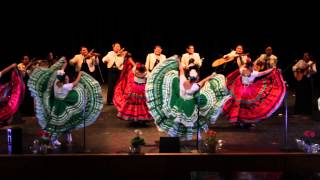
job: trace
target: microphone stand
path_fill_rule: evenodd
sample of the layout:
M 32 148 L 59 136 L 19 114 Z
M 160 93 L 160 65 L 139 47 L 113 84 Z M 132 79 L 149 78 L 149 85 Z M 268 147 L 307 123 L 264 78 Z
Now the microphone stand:
M 99 58 L 97 56 L 93 56 L 95 57 L 94 63 L 95 61 L 94 65 L 98 68 L 101 80 L 102 80 L 102 83 L 104 83 L 104 80 L 101 69 L 100 68 L 100 63 L 97 64 L 96 61 L 97 57 L 99 62 Z
M 197 113 L 197 122 L 196 120 L 197 124 L 197 140 L 196 138 L 197 143 L 196 141 L 197 152 L 200 152 L 199 143 L 200 137 L 199 139 L 200 133 L 200 94 L 198 94 L 196 97 L 196 103 L 198 112 Z M 200 88 L 198 92 L 198 93 L 200 92 Z
M 283 136 L 284 134 L 283 141 L 283 147 L 281 147 L 281 150 L 284 151 L 290 151 L 290 149 L 288 143 L 288 100 L 287 102 L 288 97 L 288 93 L 287 90 L 285 94 L 284 105 L 284 123 Z M 285 81 L 286 87 L 288 87 L 287 81 L 286 83 Z
M 91 151 L 87 149 L 86 146 L 86 125 L 85 118 L 86 104 L 87 100 L 86 102 L 86 94 L 84 94 L 84 98 L 83 113 L 83 118 L 82 116 L 83 120 L 83 127 L 84 125 L 83 130 L 83 152 L 86 153 L 90 152 Z
M 103 84 L 105 82 L 103 77 L 102 74 L 100 67 L 100 65 L 98 63 L 97 65 L 99 72 L 99 73 Z

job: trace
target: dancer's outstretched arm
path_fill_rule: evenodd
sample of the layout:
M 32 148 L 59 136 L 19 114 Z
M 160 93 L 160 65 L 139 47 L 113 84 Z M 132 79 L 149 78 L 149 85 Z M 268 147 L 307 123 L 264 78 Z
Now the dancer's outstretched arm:
M 257 77 L 263 76 L 272 72 L 275 68 L 271 68 L 264 71 L 260 72 L 259 73 Z
M 68 63 L 66 59 L 64 59 L 64 63 L 62 67 L 61 66 L 61 70 L 63 70 L 63 72 L 66 68 Z
M 74 88 L 77 84 L 78 84 L 81 78 L 82 72 L 81 70 L 78 74 L 77 78 L 72 82 Z
M 208 76 L 199 82 L 198 83 L 201 89 L 202 86 L 203 87 L 206 82 L 210 80 L 216 76 L 216 74 L 212 74 Z
M 1 71 L 0 72 L 0 77 L 9 71 L 17 66 L 15 62 L 14 64 L 12 64 Z

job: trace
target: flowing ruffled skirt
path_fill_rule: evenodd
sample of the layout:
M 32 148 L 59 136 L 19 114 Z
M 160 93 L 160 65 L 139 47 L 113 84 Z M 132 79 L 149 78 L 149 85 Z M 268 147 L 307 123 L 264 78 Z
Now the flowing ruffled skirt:
M 11 76 L 11 80 L 8 82 L 4 84 L 0 84 L 0 122 L 3 122 L 7 120 L 13 116 L 17 111 L 23 100 L 25 89 L 25 85 L 23 79 L 19 73 L 18 70 L 13 70 Z
M 250 123 L 256 123 L 263 119 L 265 119 L 272 115 L 280 106 L 285 96 L 286 91 L 286 87 L 281 74 L 278 70 L 275 69 L 270 73 L 262 77 L 257 78 L 252 84 L 248 85 L 243 85 L 239 71 L 238 69 L 227 76 L 227 87 L 231 94 L 231 98 L 224 104 L 223 110 L 229 119 L 231 123 L 239 122 Z
M 225 101 L 229 98 L 227 89 L 225 85 L 225 77 L 222 75 L 216 75 L 213 79 L 209 81 L 201 88 L 200 92 L 196 94 L 191 98 L 187 99 L 180 96 L 178 68 L 178 64 L 176 59 L 172 58 L 165 61 L 157 66 L 152 72 L 148 78 L 146 88 L 147 102 L 150 112 L 154 119 L 157 126 L 160 131 L 164 131 L 171 136 L 178 136 L 187 139 L 192 139 L 193 135 L 196 134 L 198 128 L 201 130 L 207 130 L 210 123 L 215 123 L 222 110 L 222 107 Z
M 34 70 L 28 82 L 28 86 L 35 101 L 36 115 L 39 124 L 41 128 L 53 134 L 60 134 L 76 128 L 81 128 L 85 126 L 88 126 L 95 122 L 101 111 L 103 106 L 101 88 L 98 82 L 91 76 L 85 73 L 82 74 L 80 81 L 69 93 L 64 99 L 58 99 L 54 97 L 53 86 L 56 79 L 56 73 L 62 66 L 65 60 L 62 58 L 55 64 L 49 68 L 38 68 Z
M 134 81 L 134 74 L 132 71 L 132 65 L 129 64 L 129 62 L 126 62 L 120 78 L 115 88 L 114 96 L 113 101 L 115 106 L 118 110 L 117 117 L 123 120 L 132 121 L 152 121 L 153 119 L 149 112 L 146 102 L 145 87 L 144 83 L 139 84 Z

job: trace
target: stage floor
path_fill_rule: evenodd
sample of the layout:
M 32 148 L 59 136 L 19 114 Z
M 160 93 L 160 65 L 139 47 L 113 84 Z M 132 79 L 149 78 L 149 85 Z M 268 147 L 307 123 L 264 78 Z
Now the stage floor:
M 85 147 L 88 152 L 95 153 L 127 153 L 130 141 L 134 136 L 134 129 L 140 129 L 143 133 L 143 137 L 146 141 L 146 146 L 142 148 L 142 152 L 149 153 L 159 152 L 158 142 L 160 137 L 167 136 L 164 132 L 159 132 L 153 123 L 150 123 L 146 126 L 133 125 L 129 122 L 120 120 L 115 117 L 117 112 L 114 106 L 104 105 L 102 113 L 96 122 L 92 125 L 86 128 L 84 133 L 84 129 L 73 130 L 73 144 L 66 144 L 66 137 L 62 136 L 59 140 L 63 143 L 61 148 L 55 150 L 54 153 L 73 153 L 82 152 L 85 138 Z M 210 127 L 217 132 L 218 138 L 225 141 L 223 148 L 220 152 L 275 152 L 280 151 L 284 144 L 284 116 L 279 116 L 279 112 L 283 114 L 283 106 L 273 116 L 268 119 L 257 124 L 255 128 L 249 129 L 244 129 L 231 126 L 227 120 L 222 117 L 218 119 L 216 123 Z M 294 115 L 292 109 L 293 109 L 294 99 L 292 93 L 289 93 L 288 100 L 288 145 L 292 150 L 296 150 L 295 138 L 300 138 L 305 130 L 313 130 L 320 133 L 320 120 L 318 111 L 314 111 L 313 116 Z M 15 123 L 10 127 L 21 127 L 23 131 L 23 143 L 24 153 L 31 153 L 29 147 L 38 136 L 37 134 L 40 129 L 34 116 L 28 117 L 19 116 L 19 112 L 15 118 Z M 8 154 L 6 128 L 2 128 L 0 132 L 0 154 Z M 181 142 L 181 152 L 190 152 L 196 149 L 196 136 L 193 141 Z M 103 94 L 107 94 L 104 89 Z M 319 141 L 319 134 L 317 138 Z

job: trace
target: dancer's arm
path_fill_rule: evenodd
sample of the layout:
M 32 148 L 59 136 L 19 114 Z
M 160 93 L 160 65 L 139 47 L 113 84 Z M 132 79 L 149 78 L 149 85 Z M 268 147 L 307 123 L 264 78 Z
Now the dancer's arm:
M 81 70 L 78 74 L 77 78 L 72 82 L 74 88 L 77 84 L 78 84 L 81 78 L 82 72 Z
M 127 59 L 129 60 L 128 61 L 134 66 L 136 66 L 136 64 L 131 57 Z
M 179 69 L 179 75 L 184 75 L 185 73 L 184 66 L 182 64 L 178 63 Z
M 215 72 L 214 74 L 212 74 L 208 76 L 199 82 L 198 81 L 198 85 L 201 87 L 199 88 L 203 87 L 206 82 L 212 79 L 216 76 Z
M 66 59 L 64 59 L 64 63 L 61 69 L 62 70 L 64 71 L 66 68 L 68 63 Z
M 7 67 L 1 71 L 0 72 L 0 77 L 4 74 L 6 73 L 17 66 L 16 63 L 13 64 Z
M 268 69 L 264 71 L 258 73 L 257 77 L 263 76 L 272 72 L 275 68 L 272 68 Z

